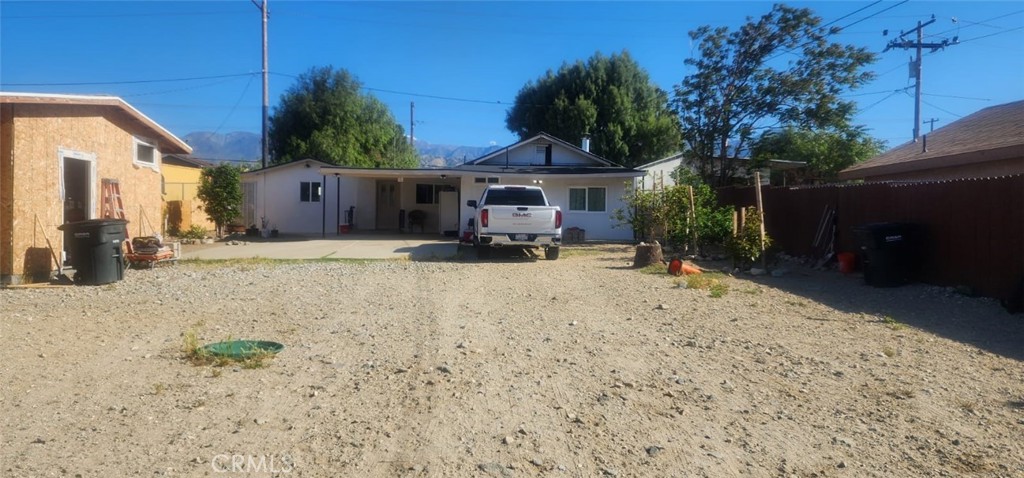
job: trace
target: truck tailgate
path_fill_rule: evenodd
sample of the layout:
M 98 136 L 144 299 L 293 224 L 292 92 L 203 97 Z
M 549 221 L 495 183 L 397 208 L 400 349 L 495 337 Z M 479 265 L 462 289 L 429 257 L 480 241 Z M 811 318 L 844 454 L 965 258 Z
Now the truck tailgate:
M 556 231 L 555 222 L 556 208 L 548 206 L 487 206 L 489 219 L 487 229 L 491 233 L 501 233 L 510 232 L 534 234 L 551 234 Z

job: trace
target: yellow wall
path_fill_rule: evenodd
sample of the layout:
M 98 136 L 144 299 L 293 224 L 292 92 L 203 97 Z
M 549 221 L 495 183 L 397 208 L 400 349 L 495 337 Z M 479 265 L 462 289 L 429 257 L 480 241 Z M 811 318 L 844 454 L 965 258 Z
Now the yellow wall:
M 27 276 L 55 270 L 55 264 L 48 257 L 47 238 L 58 256 L 63 249 L 63 232 L 58 230 L 64 215 L 60 185 L 60 149 L 75 151 L 94 158 L 95 181 L 91 186 L 96 205 L 87 214 L 94 219 L 100 217 L 102 179 L 110 178 L 119 180 L 122 200 L 126 214 L 129 236 L 148 235 L 159 231 L 162 225 L 161 175 L 158 170 L 133 163 L 135 145 L 131 131 L 139 129 L 119 117 L 109 115 L 110 108 L 80 105 L 64 106 L 25 104 L 5 105 L 4 147 L 0 149 L 11 156 L 3 169 L 4 181 L 10 181 L 10 207 L 3 210 L 5 217 L 0 223 L 10 223 L 10 237 L 0 237 L 0 247 L 11 260 L 1 261 L 0 280 L 18 283 Z M 160 152 L 156 151 L 156 159 L 159 166 Z
M 198 224 L 208 231 L 215 230 L 215 225 L 203 210 L 202 203 L 197 194 L 202 169 L 195 167 L 189 167 L 170 164 L 162 164 L 162 173 L 164 178 L 163 197 L 166 205 L 173 201 L 182 201 L 182 206 L 189 208 L 189 213 L 183 215 L 183 222 L 177 225 L 180 231 L 186 230 L 194 224 Z M 169 228 L 173 229 L 174 224 L 168 224 Z

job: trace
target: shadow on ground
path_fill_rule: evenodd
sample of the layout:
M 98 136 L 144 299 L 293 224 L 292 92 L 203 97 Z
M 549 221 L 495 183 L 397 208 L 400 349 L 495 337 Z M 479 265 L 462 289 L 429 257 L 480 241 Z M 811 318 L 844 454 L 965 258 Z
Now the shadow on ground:
M 867 285 L 860 274 L 843 275 L 835 271 L 818 271 L 797 266 L 787 266 L 790 272 L 780 277 L 737 275 L 738 279 L 785 291 L 814 301 L 844 312 L 869 314 L 876 317 L 879 322 L 892 320 L 993 353 L 1018 360 L 1024 361 L 1024 316 L 1010 314 L 993 299 L 969 297 L 953 292 L 947 288 L 922 284 L 911 284 L 898 287 L 879 288 Z M 701 265 L 718 270 L 723 265 L 719 263 Z

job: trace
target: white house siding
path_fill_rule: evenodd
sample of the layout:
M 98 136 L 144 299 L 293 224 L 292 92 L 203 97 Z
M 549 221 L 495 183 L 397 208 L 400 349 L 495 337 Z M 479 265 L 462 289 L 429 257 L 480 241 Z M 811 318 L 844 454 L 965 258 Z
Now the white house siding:
M 573 227 L 584 229 L 588 240 L 633 240 L 632 230 L 629 226 L 619 227 L 612 217 L 615 210 L 627 207 L 622 200 L 626 192 L 627 178 L 601 178 L 584 176 L 568 178 L 546 175 L 524 176 L 501 175 L 500 184 L 540 185 L 551 204 L 559 206 L 563 213 L 563 230 Z M 606 187 L 606 211 L 600 212 L 569 211 L 569 191 L 570 187 Z M 479 199 L 487 183 L 475 183 L 475 177 L 486 177 L 485 172 L 478 175 L 468 174 L 462 179 L 461 213 L 461 230 L 466 231 L 466 219 L 475 215 L 474 209 L 465 205 L 467 199 Z M 543 182 L 534 183 L 538 180 Z
M 682 164 L 682 160 L 681 156 L 677 155 L 637 167 L 637 169 L 647 172 L 646 176 L 636 179 L 637 188 L 645 190 L 672 186 L 676 184 L 671 174 Z
M 243 183 L 256 183 L 256 215 L 258 228 L 263 217 L 267 221 L 268 227 L 276 228 L 283 234 L 335 234 L 337 230 L 338 218 L 344 223 L 344 213 L 350 205 L 354 205 L 356 198 L 355 180 L 351 178 L 319 175 L 319 168 L 323 163 L 303 160 L 291 164 L 243 173 Z M 320 201 L 300 201 L 301 182 L 321 183 Z M 338 204 L 340 199 L 340 217 Z M 340 182 L 340 198 L 338 190 Z

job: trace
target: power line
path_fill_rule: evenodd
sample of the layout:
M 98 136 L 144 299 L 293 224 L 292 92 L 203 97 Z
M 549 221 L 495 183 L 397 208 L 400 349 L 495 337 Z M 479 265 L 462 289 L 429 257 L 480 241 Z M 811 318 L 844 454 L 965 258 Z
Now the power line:
M 902 90 L 896 90 L 894 91 L 884 98 L 872 104 L 867 107 L 860 110 L 859 113 L 863 113 L 867 111 L 896 95 L 900 93 L 906 91 L 901 89 Z
M 929 96 L 942 98 L 963 99 L 967 100 L 988 101 L 993 101 L 989 98 L 984 98 L 970 97 L 950 95 L 931 94 L 921 93 L 925 96 Z
M 55 86 L 95 86 L 116 85 L 139 84 L 177 82 L 230 78 L 254 75 L 256 73 L 241 73 L 235 74 L 210 76 L 164 79 L 132 80 L 97 82 L 64 82 L 42 83 L 8 83 L 0 82 L 0 86 L 10 86 L 23 87 L 28 86 L 32 87 Z
M 234 113 L 244 98 L 253 80 L 254 76 L 250 76 L 248 81 L 246 85 L 235 104 L 227 114 L 224 119 L 214 132 L 216 135 L 221 129 L 224 126 Z
M 4 20 L 21 19 L 62 19 L 85 18 L 116 18 L 139 17 L 195 16 L 230 15 L 238 15 L 242 12 L 232 11 L 190 12 L 176 12 L 125 13 L 95 14 L 90 13 L 78 14 L 52 14 L 30 15 L 4 15 Z
M 964 43 L 977 40 L 994 36 L 1019 30 L 1024 29 L 1024 25 L 1019 27 L 1013 28 L 990 34 L 963 40 L 960 40 L 960 43 Z

